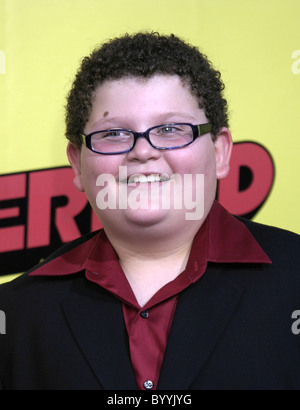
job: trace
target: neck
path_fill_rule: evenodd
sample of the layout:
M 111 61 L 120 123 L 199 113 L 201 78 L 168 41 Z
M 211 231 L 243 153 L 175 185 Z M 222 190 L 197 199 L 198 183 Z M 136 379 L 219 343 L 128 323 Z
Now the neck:
M 117 253 L 123 270 L 140 306 L 144 306 L 151 297 L 161 288 L 168 283 L 176 278 L 185 268 L 189 256 L 195 233 L 185 234 L 182 233 L 167 239 L 162 237 L 150 239 L 147 234 L 145 240 L 129 241 L 127 236 L 123 241 L 121 236 L 111 236 L 106 232 L 109 239 Z
M 160 229 L 156 232 L 155 228 L 140 228 L 123 231 L 108 229 L 104 226 L 105 231 L 107 236 L 122 262 L 126 262 L 128 260 L 135 260 L 146 263 L 151 262 L 151 264 L 156 262 L 174 258 L 173 256 L 185 254 L 190 247 L 199 228 L 196 224 L 188 226 L 193 229 L 186 229 L 179 228 L 177 232 L 173 230 L 169 231 Z

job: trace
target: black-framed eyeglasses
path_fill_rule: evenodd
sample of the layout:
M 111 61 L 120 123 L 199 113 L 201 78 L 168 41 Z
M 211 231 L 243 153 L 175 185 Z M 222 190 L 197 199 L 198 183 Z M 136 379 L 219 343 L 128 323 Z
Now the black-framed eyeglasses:
M 112 155 L 126 153 L 132 150 L 134 147 L 138 138 L 146 138 L 150 145 L 154 148 L 160 150 L 169 150 L 181 148 L 189 145 L 194 142 L 196 138 L 210 132 L 212 128 L 210 123 L 195 125 L 188 123 L 172 123 L 155 126 L 150 128 L 144 132 L 136 132 L 132 130 L 118 128 L 96 131 L 86 135 L 81 133 L 82 141 L 90 150 L 96 153 L 107 155 Z

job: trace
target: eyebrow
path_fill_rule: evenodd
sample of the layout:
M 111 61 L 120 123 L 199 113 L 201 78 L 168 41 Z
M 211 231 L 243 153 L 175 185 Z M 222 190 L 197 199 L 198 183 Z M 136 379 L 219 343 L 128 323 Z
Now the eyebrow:
M 153 115 L 153 118 L 155 118 L 155 121 L 153 121 L 153 125 L 158 125 L 162 123 L 173 122 L 181 122 L 179 121 L 188 122 L 196 122 L 199 120 L 192 115 L 188 113 L 178 112 L 167 112 L 165 113 L 158 113 Z M 99 129 L 106 129 L 110 127 L 120 127 L 124 128 L 124 124 L 125 125 L 131 120 L 127 117 L 110 117 L 112 118 L 105 117 L 107 118 L 102 118 L 98 121 L 93 124 L 93 128 L 97 127 Z M 121 125 L 115 125 L 119 123 Z
M 184 119 L 182 120 L 190 121 L 194 120 L 197 121 L 197 120 L 194 116 L 189 113 L 177 112 L 166 112 L 168 113 L 163 113 L 157 117 L 161 119 L 161 121 L 166 120 L 169 118 L 174 118 L 178 117 Z

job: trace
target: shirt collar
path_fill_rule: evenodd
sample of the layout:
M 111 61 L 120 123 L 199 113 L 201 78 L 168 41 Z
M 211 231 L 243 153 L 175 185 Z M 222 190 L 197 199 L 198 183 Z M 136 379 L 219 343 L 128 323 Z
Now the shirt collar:
M 246 225 L 224 209 L 216 200 L 208 217 L 208 233 L 207 237 L 208 243 L 207 247 L 208 251 L 207 257 L 208 261 L 222 263 L 271 263 L 271 261 L 246 226 Z
M 188 263 L 186 268 L 189 269 L 189 264 L 193 264 L 193 271 L 198 269 L 194 264 L 206 262 L 225 263 L 271 263 L 269 258 L 257 242 L 245 225 L 229 213 L 216 201 L 215 201 L 209 214 L 206 220 L 195 237 Z M 40 266 L 29 274 L 31 276 L 61 276 L 76 273 L 83 270 L 87 270 L 93 272 L 105 272 L 105 278 L 122 271 L 118 260 L 118 256 L 105 234 L 104 229 L 90 239 L 76 247 Z

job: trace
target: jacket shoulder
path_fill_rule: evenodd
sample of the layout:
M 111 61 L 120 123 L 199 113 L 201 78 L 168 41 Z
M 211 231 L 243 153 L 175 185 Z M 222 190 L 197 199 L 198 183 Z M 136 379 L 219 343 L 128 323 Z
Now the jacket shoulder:
M 258 235 L 258 236 L 266 239 L 272 237 L 275 241 L 279 239 L 280 241 L 283 238 L 296 244 L 299 244 L 300 240 L 300 235 L 294 232 L 273 226 L 260 223 L 241 217 L 234 216 L 243 223 L 244 223 L 253 235 Z

